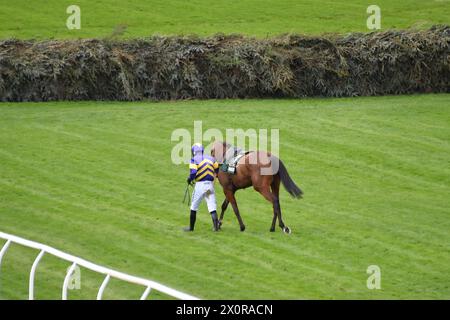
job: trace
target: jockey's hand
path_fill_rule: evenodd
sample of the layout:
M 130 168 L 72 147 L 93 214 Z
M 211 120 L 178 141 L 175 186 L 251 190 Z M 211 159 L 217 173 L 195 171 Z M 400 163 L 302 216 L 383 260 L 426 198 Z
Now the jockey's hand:
M 189 176 L 187 179 L 187 184 L 191 184 L 192 181 Z

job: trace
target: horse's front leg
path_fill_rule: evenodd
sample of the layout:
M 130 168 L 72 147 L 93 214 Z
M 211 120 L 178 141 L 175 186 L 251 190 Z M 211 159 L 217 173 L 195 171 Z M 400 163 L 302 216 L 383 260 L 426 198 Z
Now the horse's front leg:
M 222 204 L 221 208 L 221 212 L 219 222 L 219 228 L 221 227 L 223 218 L 224 216 L 224 214 L 228 206 L 229 202 L 227 199 L 228 198 L 225 198 Z
M 231 204 L 235 214 L 238 220 L 240 226 L 240 230 L 243 231 L 245 230 L 245 226 L 240 215 L 236 200 L 234 195 L 234 191 L 229 190 L 229 191 L 226 192 L 226 198 Z

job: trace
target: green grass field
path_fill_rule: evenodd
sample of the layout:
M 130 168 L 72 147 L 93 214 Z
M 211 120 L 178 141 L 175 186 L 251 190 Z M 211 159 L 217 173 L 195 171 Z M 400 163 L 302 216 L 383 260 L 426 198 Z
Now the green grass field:
M 47 244 L 111 268 L 154 280 L 204 299 L 450 299 L 450 226 L 448 200 L 450 188 L 450 94 L 340 99 L 191 101 L 158 103 L 78 102 L 0 104 L 0 230 Z M 66 8 L 75 2 L 58 0 L 12 1 L 0 0 L 0 38 L 54 39 L 110 37 L 118 26 L 126 26 L 123 39 L 153 35 L 239 33 L 260 37 L 292 32 L 309 34 L 366 32 L 367 7 L 372 1 L 217 0 L 129 1 L 75 1 L 81 8 L 81 30 L 68 30 Z M 293 234 L 269 233 L 272 215 L 271 206 L 251 189 L 238 192 L 237 197 L 247 231 L 241 233 L 231 207 L 226 214 L 222 232 L 212 233 L 209 213 L 202 204 L 195 232 L 188 235 L 180 230 L 188 223 L 188 208 L 182 204 L 188 165 L 175 166 L 171 161 L 171 132 L 177 128 L 193 129 L 193 120 L 203 120 L 203 128 L 280 129 L 281 157 L 293 178 L 305 192 L 304 200 L 293 200 L 282 190 L 281 205 L 285 222 L 292 228 Z M 450 23 L 450 1 L 380 0 L 383 30 L 390 28 L 426 27 Z M 0 270 L 0 299 L 27 299 L 29 269 L 38 252 L 13 244 L 5 257 Z M 60 299 L 63 280 L 68 263 L 46 255 L 37 269 L 36 299 Z M 103 277 L 82 268 L 80 290 L 69 291 L 70 299 L 94 299 Z M 112 279 L 104 295 L 105 299 L 137 299 L 145 289 Z M 374 264 L 381 268 L 381 290 L 368 290 L 366 268 Z M 220 187 L 216 186 L 219 205 L 223 198 Z M 165 299 L 164 295 L 152 293 L 150 298 Z
M 353 1 L 309 0 L 214 0 L 194 0 L 190 1 L 178 0 L 159 0 L 137 1 L 101 0 L 96 1 L 80 0 L 76 1 L 58 0 L 42 0 L 34 1 L 20 0 L 12 1 L 1 0 L 0 5 L 0 38 L 67 38 L 106 37 L 111 35 L 116 26 L 123 25 L 127 27 L 124 37 L 141 37 L 155 34 L 191 34 L 208 35 L 216 33 L 240 33 L 262 37 L 284 33 L 342 33 L 354 31 L 366 32 L 367 8 L 374 1 L 362 0 Z M 379 0 L 375 3 L 381 8 L 382 22 L 382 29 L 392 28 L 427 27 L 433 24 L 450 24 L 450 5 L 448 0 L 423 1 L 419 0 Z M 66 7 L 75 3 L 81 7 L 81 30 L 67 30 L 66 25 L 67 14 Z
M 81 102 L 0 104 L 0 230 L 45 243 L 109 267 L 158 281 L 202 298 L 221 299 L 305 299 L 317 298 L 394 299 L 449 299 L 450 229 L 448 198 L 450 190 L 450 94 L 341 99 L 195 101 L 159 103 L 121 103 Z M 180 230 L 188 221 L 188 210 L 181 202 L 188 170 L 187 165 L 176 166 L 171 163 L 171 133 L 176 128 L 193 128 L 193 120 L 203 119 L 205 128 L 280 128 L 281 157 L 293 178 L 305 192 L 304 200 L 294 200 L 283 190 L 280 198 L 285 221 L 293 230 L 293 234 L 269 233 L 272 214 L 270 205 L 251 189 L 238 192 L 237 197 L 247 230 L 241 234 L 233 211 L 227 211 L 222 231 L 214 234 L 204 203 L 199 213 L 196 232 L 187 234 Z M 5 258 L 0 275 L 0 297 L 6 299 L 27 299 L 28 271 L 37 252 L 13 244 Z M 65 270 L 69 264 L 45 255 L 37 272 L 36 298 L 58 299 Z M 82 269 L 82 289 L 69 292 L 69 298 L 94 298 L 103 278 L 97 275 Z M 144 289 L 113 280 L 105 293 L 105 298 L 138 298 Z M 366 289 L 367 266 L 377 264 L 382 272 L 381 290 Z M 217 185 L 219 204 L 224 197 Z

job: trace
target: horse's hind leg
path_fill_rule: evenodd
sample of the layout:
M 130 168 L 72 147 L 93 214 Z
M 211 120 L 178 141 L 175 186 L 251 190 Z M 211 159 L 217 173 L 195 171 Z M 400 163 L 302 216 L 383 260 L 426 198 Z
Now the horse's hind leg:
M 274 207 L 273 212 L 273 218 L 270 230 L 270 232 L 274 232 L 275 231 L 275 227 L 277 218 L 277 213 Z
M 279 199 L 280 179 L 279 175 L 275 175 L 271 185 L 272 193 L 274 196 L 274 200 L 273 204 L 274 210 L 274 215 L 276 211 L 276 213 L 278 217 L 279 223 L 280 228 L 286 233 L 291 233 L 291 231 L 289 227 L 285 226 L 285 225 L 282 219 L 281 209 Z
M 228 206 L 229 202 L 227 199 L 228 198 L 225 198 L 222 204 L 221 209 L 221 213 L 219 221 L 219 228 L 221 227 L 223 218 L 224 216 L 224 214 Z
M 237 218 L 240 226 L 240 230 L 243 231 L 245 230 L 245 226 L 240 215 L 236 200 L 234 195 L 235 191 L 229 190 L 227 190 L 225 194 L 227 199 L 230 204 L 231 202 L 232 207 Z
M 279 206 L 279 204 L 277 208 L 276 203 L 277 199 L 278 201 L 279 193 L 280 179 L 275 176 L 274 179 L 271 184 L 272 194 L 272 201 L 271 199 L 273 206 L 273 217 L 272 224 L 270 230 L 270 232 L 274 232 L 275 230 L 276 221 L 278 216 Z
M 273 207 L 273 215 L 272 224 L 270 229 L 270 233 L 275 231 L 275 226 L 278 215 L 279 206 L 278 204 L 278 208 L 276 204 L 277 202 L 277 198 L 274 194 L 274 193 L 270 191 L 269 187 L 262 187 L 258 188 L 255 188 L 265 199 L 272 203 Z
M 290 228 L 285 225 L 282 219 L 282 217 L 280 205 L 279 198 L 276 198 L 276 200 L 274 204 L 274 208 L 277 212 L 279 221 L 279 225 L 282 230 L 286 233 L 290 234 L 291 232 Z
M 270 232 L 274 232 L 275 230 L 276 221 L 278 216 L 278 213 L 275 204 L 276 195 L 275 197 L 273 193 L 272 192 L 271 196 L 265 196 L 263 195 L 266 199 L 272 202 L 273 208 L 273 217 L 271 226 L 270 231 Z
M 266 199 L 272 203 L 274 215 L 271 226 L 270 231 L 274 233 L 276 221 L 278 217 L 280 228 L 286 233 L 290 234 L 291 232 L 290 228 L 285 225 L 282 219 L 281 210 L 279 199 L 279 192 L 280 180 L 275 177 L 273 181 L 272 181 L 271 185 L 272 193 L 269 189 L 269 187 L 258 188 L 257 191 L 261 193 Z

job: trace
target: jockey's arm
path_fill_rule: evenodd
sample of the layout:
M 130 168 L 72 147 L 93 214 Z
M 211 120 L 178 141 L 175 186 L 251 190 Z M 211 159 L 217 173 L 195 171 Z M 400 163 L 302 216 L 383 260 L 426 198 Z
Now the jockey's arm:
M 219 170 L 219 166 L 216 160 L 213 165 L 214 170 L 216 178 L 217 177 L 218 177 Z
M 195 179 L 197 172 L 197 165 L 191 161 L 189 168 L 190 168 L 190 173 L 187 179 L 187 182 L 190 183 L 195 180 Z

